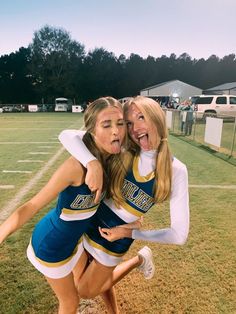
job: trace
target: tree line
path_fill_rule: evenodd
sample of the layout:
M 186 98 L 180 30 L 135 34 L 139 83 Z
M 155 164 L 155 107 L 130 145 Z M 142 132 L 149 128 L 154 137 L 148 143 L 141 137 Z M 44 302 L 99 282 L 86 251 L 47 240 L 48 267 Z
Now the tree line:
M 213 54 L 207 59 L 194 59 L 186 53 L 181 54 L 178 58 L 173 52 L 169 57 L 164 55 L 156 58 L 152 56 L 145 58 L 133 53 L 128 57 L 122 55 L 118 57 L 103 48 L 97 48 L 86 53 L 84 45 L 72 39 L 66 30 L 46 25 L 34 33 L 32 42 L 27 48 L 21 47 L 18 51 L 0 57 L 0 103 L 53 103 L 56 97 L 64 97 L 69 98 L 78 103 L 91 101 L 101 96 L 110 95 L 116 98 L 138 95 L 141 89 L 167 81 L 177 79 L 200 88 L 205 89 L 225 83 L 236 81 L 236 57 L 234 53 L 220 58 Z

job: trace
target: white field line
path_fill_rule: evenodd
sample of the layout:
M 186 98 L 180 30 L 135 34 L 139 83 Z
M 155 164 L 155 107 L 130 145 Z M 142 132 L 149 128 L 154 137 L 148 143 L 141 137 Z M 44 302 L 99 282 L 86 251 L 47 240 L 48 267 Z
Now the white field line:
M 13 185 L 0 185 L 0 189 L 12 189 L 16 186 Z
M 36 141 L 29 142 L 22 141 L 18 142 L 0 142 L 0 145 L 4 145 L 4 144 L 8 145 L 23 144 L 59 144 L 60 142 L 58 141 L 54 142 L 50 141 L 44 142 L 34 142 Z
M 37 123 L 41 122 L 45 123 L 45 120 L 28 120 L 30 121 L 25 120 L 21 120 L 17 118 L 17 122 L 29 123 L 33 124 L 31 123 Z M 57 123 L 60 122 L 66 123 L 69 121 L 63 120 L 55 120 L 57 121 L 53 120 L 47 120 L 47 122 Z
M 16 162 L 21 163 L 41 163 L 45 161 L 40 160 L 19 160 Z
M 26 194 L 28 193 L 33 186 L 37 184 L 37 183 L 41 178 L 55 162 L 61 155 L 65 149 L 63 148 L 65 147 L 61 147 L 57 152 L 44 166 L 41 170 L 39 170 L 33 178 L 25 184 L 15 196 L 14 198 L 7 202 L 7 205 L 1 209 L 0 214 L 0 221 L 5 220 L 14 209 L 17 208 Z M 29 144 L 27 143 L 44 144 L 52 144 L 52 142 L 8 142 L 11 144 L 20 144 L 24 143 Z M 6 144 L 6 142 L 0 142 L 0 144 Z M 60 143 L 58 139 L 56 143 L 56 144 Z M 72 123 L 71 128 L 75 127 Z M 81 130 L 85 127 L 83 126 L 82 125 Z
M 49 152 L 30 152 L 27 154 L 34 155 L 47 155 L 52 153 Z
M 21 202 L 24 197 L 32 188 L 42 177 L 61 155 L 64 150 L 64 146 L 57 151 L 57 152 L 45 165 L 41 170 L 39 170 L 33 178 L 27 182 L 15 196 L 15 197 L 7 202 L 7 205 L 1 210 L 0 215 L 0 220 L 5 220 L 9 215 Z
M 189 188 L 199 188 L 204 189 L 208 188 L 219 189 L 236 189 L 236 185 L 189 185 Z
M 32 171 L 28 171 L 18 170 L 2 170 L 3 173 L 32 173 Z
M 1 128 L 1 130 L 43 130 L 41 131 L 45 130 L 49 130 L 60 129 L 61 131 L 61 128 L 57 127 L 59 128 L 52 128 L 54 127 L 50 128 L 42 128 L 44 129 L 40 128 L 34 128 L 36 127 L 27 128 L 21 127 L 23 128 L 16 127 L 14 128 L 10 127 L 8 128 Z M 19 122 L 18 119 L 17 122 Z

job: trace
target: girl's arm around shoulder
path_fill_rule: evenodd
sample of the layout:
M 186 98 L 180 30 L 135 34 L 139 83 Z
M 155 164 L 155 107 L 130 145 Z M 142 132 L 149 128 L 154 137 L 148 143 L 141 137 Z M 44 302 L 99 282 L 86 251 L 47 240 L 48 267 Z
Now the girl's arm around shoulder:
M 72 157 L 70 157 L 57 169 L 48 182 L 37 194 L 28 201 L 16 209 L 7 219 L 0 227 L 0 243 L 10 234 L 17 230 L 34 216 L 41 209 L 48 204 L 57 197 L 60 192 L 70 185 L 79 185 L 83 182 L 84 178 L 84 168 Z
M 87 148 L 82 139 L 85 133 L 84 131 L 78 130 L 63 130 L 60 134 L 58 138 L 62 144 L 70 154 L 82 164 L 88 170 L 86 175 L 85 182 L 88 186 L 92 192 L 96 192 L 95 199 L 95 204 L 99 201 L 103 185 L 103 170 L 102 166 L 98 160 L 93 156 Z
M 85 167 L 87 167 L 87 164 L 91 161 L 96 159 L 90 152 L 87 148 L 82 139 L 85 133 L 85 131 L 70 129 L 72 130 L 64 130 L 60 133 L 58 138 L 67 151 L 74 157 Z

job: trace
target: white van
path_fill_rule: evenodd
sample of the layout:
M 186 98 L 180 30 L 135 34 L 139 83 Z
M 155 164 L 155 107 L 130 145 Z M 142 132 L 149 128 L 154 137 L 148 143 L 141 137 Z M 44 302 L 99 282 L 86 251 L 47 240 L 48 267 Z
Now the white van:
M 208 116 L 214 117 L 218 117 L 220 116 L 224 117 L 225 115 L 230 116 L 236 116 L 236 95 L 200 95 L 196 100 L 194 105 L 194 109 L 197 113 L 197 117 L 200 118 L 204 118 L 204 119 Z
M 67 112 L 68 110 L 68 100 L 67 98 L 59 97 L 61 98 L 56 98 L 55 101 L 55 111 L 58 112 Z

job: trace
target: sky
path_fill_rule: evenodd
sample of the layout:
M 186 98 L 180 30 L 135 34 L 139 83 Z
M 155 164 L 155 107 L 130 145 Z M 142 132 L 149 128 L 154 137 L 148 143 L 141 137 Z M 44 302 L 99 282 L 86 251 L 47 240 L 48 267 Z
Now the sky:
M 34 33 L 46 25 L 58 28 L 62 28 L 70 33 L 71 39 L 84 45 L 86 52 L 102 47 L 119 57 L 123 53 L 127 58 L 132 52 L 144 58 L 151 56 L 157 58 L 163 55 L 170 56 L 173 52 L 177 57 L 183 53 L 187 53 L 193 58 L 198 59 L 202 58 L 206 59 L 213 54 L 221 58 L 232 53 L 236 54 L 236 17 L 236 0 L 7 0 L 0 0 L 0 56 L 16 51 L 21 47 L 27 47 L 33 41 Z

